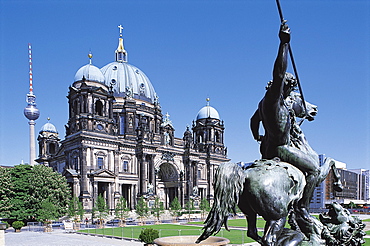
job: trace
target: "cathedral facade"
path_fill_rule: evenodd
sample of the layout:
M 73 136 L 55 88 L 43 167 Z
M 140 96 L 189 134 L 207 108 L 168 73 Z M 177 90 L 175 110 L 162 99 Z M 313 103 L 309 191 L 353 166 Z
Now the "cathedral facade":
M 187 127 L 182 138 L 175 137 L 175 130 L 168 114 L 163 116 L 157 94 L 148 77 L 138 68 L 127 62 L 127 53 L 124 47 L 122 35 L 120 33 L 114 61 L 99 69 L 91 63 L 92 54 L 89 63 L 78 70 L 68 93 L 69 116 L 65 139 L 60 140 L 58 132 L 51 123 L 45 123 L 38 136 L 39 148 L 38 163 L 49 166 L 64 175 L 70 185 L 73 195 L 79 197 L 87 210 L 91 210 L 99 194 L 105 198 L 109 208 L 114 209 L 120 197 L 125 197 L 130 208 L 134 209 L 138 198 L 143 196 L 150 205 L 150 200 L 159 197 L 167 209 L 173 199 L 177 196 L 182 206 L 191 198 L 196 204 L 204 197 L 210 201 L 213 199 L 213 177 L 216 169 L 220 163 L 228 161 L 226 154 L 227 150 L 224 144 L 224 125 L 217 111 L 207 103 L 198 113 L 191 128 Z

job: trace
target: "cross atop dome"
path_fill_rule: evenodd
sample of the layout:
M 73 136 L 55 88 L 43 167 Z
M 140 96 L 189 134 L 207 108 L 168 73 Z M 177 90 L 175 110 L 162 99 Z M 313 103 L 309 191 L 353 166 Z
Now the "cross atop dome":
M 116 60 L 118 62 L 127 62 L 127 53 L 124 48 L 124 43 L 122 35 L 123 26 L 121 25 L 118 26 L 118 27 L 120 31 L 119 42 L 118 46 L 115 52 Z
M 122 37 L 122 30 L 125 29 L 121 26 L 123 25 L 119 25 L 118 27 L 120 30 L 120 37 Z

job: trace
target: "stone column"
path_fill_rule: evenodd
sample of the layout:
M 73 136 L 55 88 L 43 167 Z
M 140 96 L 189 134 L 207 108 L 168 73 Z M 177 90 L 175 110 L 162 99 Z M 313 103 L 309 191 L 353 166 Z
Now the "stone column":
M 114 152 L 114 172 L 117 176 L 118 175 L 120 167 L 120 165 L 122 165 L 122 163 L 120 163 L 119 159 L 120 153 L 120 151 L 116 150 Z
M 93 199 L 93 206 L 94 206 L 98 196 L 98 181 L 94 181 L 93 184 L 94 188 L 93 186 L 93 195 L 92 193 Z
M 145 159 L 145 155 L 141 155 L 138 159 L 139 163 L 139 195 L 141 195 L 145 193 L 146 191 L 146 172 L 146 165 L 147 163 Z
M 107 186 L 108 186 L 107 189 L 107 199 L 109 212 L 112 208 L 113 209 L 112 201 L 113 199 L 112 200 L 113 193 L 112 191 L 113 183 L 109 182 Z
M 88 181 L 87 172 L 88 174 L 86 158 L 87 147 L 83 147 L 85 146 L 81 147 L 80 155 L 81 171 L 80 191 L 80 197 L 81 199 L 86 198 L 91 198 L 89 193 L 88 190 Z

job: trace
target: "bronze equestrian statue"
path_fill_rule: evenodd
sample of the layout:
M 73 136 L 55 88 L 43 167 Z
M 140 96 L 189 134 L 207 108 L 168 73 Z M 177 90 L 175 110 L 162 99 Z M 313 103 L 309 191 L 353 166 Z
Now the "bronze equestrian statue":
M 251 118 L 251 128 L 254 138 L 261 143 L 260 149 L 262 156 L 262 160 L 256 161 L 245 167 L 230 163 L 221 164 L 217 171 L 214 184 L 215 198 L 213 206 L 205 222 L 204 231 L 197 241 L 198 243 L 213 234 L 218 232 L 223 224 L 227 227 L 228 214 L 234 212 L 237 205 L 247 217 L 248 223 L 248 235 L 264 246 L 292 246 L 299 245 L 305 236 L 309 239 L 315 235 L 314 225 L 318 223 L 309 213 L 309 204 L 315 187 L 323 181 L 331 169 L 333 169 L 335 178 L 335 190 L 342 190 L 338 173 L 335 167 L 335 161 L 330 158 L 326 158 L 321 168 L 318 154 L 310 147 L 296 118 L 313 120 L 317 112 L 317 107 L 304 101 L 299 93 L 294 91 L 298 83 L 291 74 L 286 73 L 288 49 L 290 38 L 290 30 L 284 20 L 280 27 L 279 35 L 280 41 L 278 54 L 274 64 L 273 79 L 268 86 L 264 97 L 260 102 L 257 110 Z M 257 214 L 262 216 L 266 222 L 263 238 L 257 234 L 256 221 Z M 259 126 L 261 121 L 265 131 L 265 136 L 259 136 Z M 284 228 L 288 214 L 290 219 L 289 223 L 294 230 Z
M 263 159 L 271 159 L 276 157 L 285 162 L 292 164 L 303 172 L 306 176 L 306 185 L 302 198 L 298 203 L 297 211 L 308 220 L 310 217 L 308 212 L 310 203 L 315 187 L 319 184 L 321 172 L 319 156 L 309 145 L 300 127 L 294 118 L 298 117 L 295 106 L 289 105 L 292 93 L 299 94 L 294 91 L 297 85 L 297 81 L 291 74 L 286 72 L 287 66 L 288 48 L 290 40 L 290 30 L 285 21 L 281 25 L 279 35 L 280 41 L 278 53 L 274 66 L 272 83 L 268 85 L 264 98 L 260 102 L 256 111 L 251 119 L 251 130 L 255 140 L 261 141 L 260 150 Z M 330 158 L 326 158 L 324 163 L 328 163 L 334 172 L 335 179 L 334 188 L 338 191 L 342 190 L 338 172 L 335 167 L 335 161 Z M 313 120 L 317 110 L 311 110 L 311 114 L 304 115 L 309 121 Z M 260 136 L 258 130 L 261 121 L 266 135 Z

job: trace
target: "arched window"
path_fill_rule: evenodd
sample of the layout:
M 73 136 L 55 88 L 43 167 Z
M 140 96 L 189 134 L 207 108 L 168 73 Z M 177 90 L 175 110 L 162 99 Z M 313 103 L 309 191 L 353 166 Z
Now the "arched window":
M 78 157 L 77 156 L 73 156 L 72 159 L 72 168 L 76 170 L 77 172 L 79 170 L 78 159 Z
M 97 115 L 102 116 L 103 116 L 103 103 L 99 100 L 97 100 L 95 104 L 95 110 Z
M 122 171 L 125 172 L 129 172 L 129 164 L 128 166 L 129 162 L 126 160 L 124 160 L 122 164 Z
M 103 169 L 104 167 L 104 158 L 102 157 L 97 157 L 97 168 L 99 169 Z
M 73 103 L 73 107 L 72 108 L 74 115 L 75 115 L 79 113 L 78 110 L 78 100 L 75 100 Z
M 220 134 L 217 130 L 215 133 L 215 142 L 219 142 L 217 143 L 221 142 Z
M 125 134 L 125 118 L 124 116 L 120 116 L 119 119 L 120 123 L 120 127 L 119 130 L 121 135 Z
M 203 132 L 201 132 L 198 136 L 198 143 L 202 143 L 203 141 L 203 135 L 202 137 Z
M 49 154 L 54 155 L 56 152 L 56 147 L 55 143 L 49 143 Z

